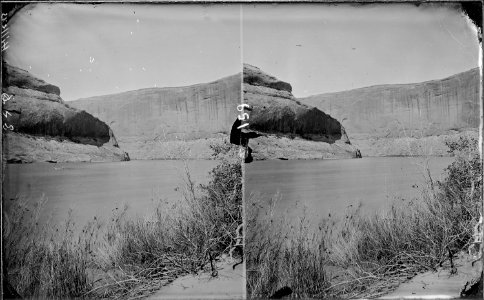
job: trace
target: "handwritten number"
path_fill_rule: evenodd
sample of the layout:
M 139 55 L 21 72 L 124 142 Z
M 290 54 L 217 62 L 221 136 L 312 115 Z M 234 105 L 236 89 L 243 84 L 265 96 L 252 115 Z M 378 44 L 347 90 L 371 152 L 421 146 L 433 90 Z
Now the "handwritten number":
M 0 46 L 0 48 L 2 52 L 8 49 L 9 48 L 8 41 L 4 40 L 2 40 Z
M 4 118 L 8 118 L 8 116 L 12 115 L 7 111 L 6 111 L 2 114 L 6 117 Z
M 238 115 L 238 119 L 240 120 L 244 120 L 249 119 L 249 115 L 248 113 L 244 113 L 240 115 Z
M 7 21 L 7 16 L 9 15 L 1 13 L 1 18 L 2 23 L 1 30 L 1 42 L 0 47 L 2 52 L 8 49 L 9 47 L 8 41 L 7 40 L 9 37 L 9 29 L 8 24 L 2 24 Z
M 13 97 L 13 95 L 9 95 L 5 93 L 2 93 L 2 97 L 1 95 L 3 103 L 4 104 L 8 101 Z
M 12 125 L 7 125 L 7 123 L 4 123 L 3 125 L 3 129 L 6 130 L 11 129 L 9 130 L 14 130 L 14 126 Z
M 250 107 L 249 105 L 244 103 L 245 104 L 241 104 L 237 106 L 237 110 L 240 112 L 242 112 L 244 110 L 244 106 L 245 107 L 249 108 Z
M 250 105 L 244 103 L 237 106 L 237 109 L 239 112 L 243 112 L 244 108 L 250 108 Z M 247 113 L 243 113 L 240 115 L 238 115 L 238 120 L 248 120 L 249 118 L 249 114 Z M 249 124 L 248 122 L 237 127 L 237 129 L 239 129 L 243 128 L 250 125 Z

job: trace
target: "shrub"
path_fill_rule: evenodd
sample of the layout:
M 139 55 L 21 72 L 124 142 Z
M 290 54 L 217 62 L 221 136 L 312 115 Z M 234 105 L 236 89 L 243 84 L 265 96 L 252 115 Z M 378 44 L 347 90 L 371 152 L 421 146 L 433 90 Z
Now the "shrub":
M 474 222 L 479 219 L 479 214 L 482 210 L 482 161 L 478 149 L 478 140 L 473 137 L 460 137 L 458 141 L 450 140 L 445 143 L 451 149 L 447 151 L 455 157 L 454 162 L 446 168 L 447 176 L 443 181 L 437 182 L 438 188 L 437 195 L 439 201 L 448 203 L 451 207 L 455 216 L 453 219 L 453 226 L 458 226 L 463 223 Z M 466 233 L 458 242 L 457 247 L 461 247 L 465 245 L 470 236 Z
M 209 146 L 212 151 L 212 152 L 211 156 L 215 159 L 219 159 L 226 160 L 230 161 L 237 157 L 237 153 L 239 147 L 233 144 L 229 143 L 229 141 L 225 138 L 220 141 L 210 143 Z
M 200 185 L 203 194 L 200 200 L 207 210 L 206 212 L 207 222 L 211 223 L 213 229 L 212 234 L 216 241 L 214 245 L 211 246 L 214 251 L 219 252 L 226 252 L 233 244 L 235 240 L 237 227 L 243 223 L 242 216 L 242 168 L 239 160 L 229 161 L 225 160 L 210 172 L 211 180 L 207 185 Z

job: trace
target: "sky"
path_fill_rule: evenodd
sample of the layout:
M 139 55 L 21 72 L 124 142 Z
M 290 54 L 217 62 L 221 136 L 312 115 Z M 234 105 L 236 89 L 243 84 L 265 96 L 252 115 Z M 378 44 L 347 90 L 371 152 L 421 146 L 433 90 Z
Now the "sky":
M 26 70 L 49 83 L 59 86 L 61 90 L 61 97 L 67 101 L 85 97 L 108 94 L 151 87 L 183 86 L 212 81 L 241 72 L 240 49 L 240 7 L 236 5 L 177 5 L 103 4 L 96 5 L 55 3 L 31 5 L 24 8 L 9 21 L 10 27 L 9 47 L 6 56 L 6 62 Z
M 284 4 L 274 5 L 260 4 L 243 6 L 243 61 L 252 65 L 291 84 L 295 97 L 303 97 L 322 93 L 339 91 L 368 86 L 384 84 L 412 83 L 435 79 L 440 79 L 478 66 L 479 48 L 476 29 L 459 10 L 447 5 L 408 5 L 400 4 L 358 5 Z
M 355 5 L 297 4 L 165 5 L 141 4 L 89 4 L 45 3 L 27 6 L 10 21 L 9 48 L 6 55 L 7 62 L 21 68 L 46 81 L 60 87 L 62 98 L 67 101 L 86 97 L 115 93 L 143 88 L 183 86 L 212 81 L 241 72 L 241 61 L 249 63 L 291 84 L 296 98 L 380 84 L 410 83 L 443 78 L 478 66 L 479 48 L 476 28 L 456 7 L 446 4 L 423 5 L 393 4 Z

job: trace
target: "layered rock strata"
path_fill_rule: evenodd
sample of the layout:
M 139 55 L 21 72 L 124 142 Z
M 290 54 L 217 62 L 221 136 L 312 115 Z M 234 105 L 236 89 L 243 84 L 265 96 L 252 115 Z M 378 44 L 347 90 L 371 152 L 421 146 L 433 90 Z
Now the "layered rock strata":
M 59 88 L 33 76 L 26 71 L 3 63 L 3 83 L 2 92 L 12 96 L 3 106 L 3 110 L 8 112 L 7 117 L 3 116 L 4 122 L 13 127 L 13 130 L 4 130 L 3 152 L 8 162 L 28 162 L 47 161 L 54 162 L 83 161 L 118 161 L 129 160 L 128 155 L 118 147 L 108 125 L 84 111 L 67 106 L 60 96 Z

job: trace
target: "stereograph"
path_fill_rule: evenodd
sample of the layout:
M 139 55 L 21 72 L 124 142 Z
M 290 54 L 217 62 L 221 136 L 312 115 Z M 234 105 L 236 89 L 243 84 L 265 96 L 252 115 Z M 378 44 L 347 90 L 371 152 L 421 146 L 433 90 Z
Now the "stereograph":
M 283 298 L 336 299 L 482 299 L 482 2 L 369 3 L 347 2 L 206 2 L 200 3 L 140 2 L 24 2 L 6 1 L 2 3 L 2 294 L 5 299 L 119 299 L 279 299 Z

